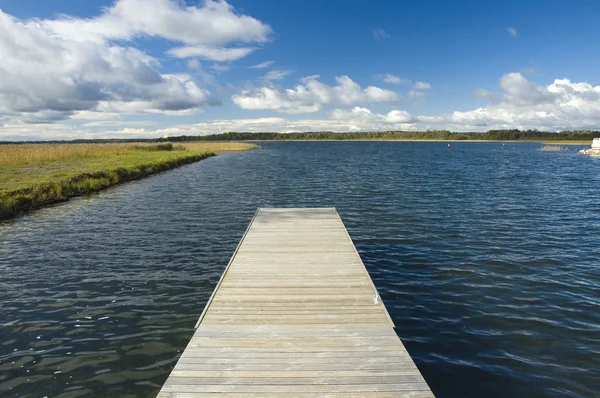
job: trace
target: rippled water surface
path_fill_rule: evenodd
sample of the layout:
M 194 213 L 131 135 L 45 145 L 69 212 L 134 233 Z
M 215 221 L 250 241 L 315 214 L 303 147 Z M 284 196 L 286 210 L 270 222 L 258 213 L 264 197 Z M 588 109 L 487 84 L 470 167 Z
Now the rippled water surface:
M 600 393 L 600 160 L 576 154 L 576 148 L 561 152 L 540 152 L 540 144 L 460 143 L 344 142 L 296 143 L 262 143 L 260 149 L 248 153 L 226 154 L 0 224 L 0 393 L 1 397 L 155 396 L 191 336 L 195 322 L 257 207 L 336 206 L 342 217 L 410 353 L 438 397 L 598 397 Z

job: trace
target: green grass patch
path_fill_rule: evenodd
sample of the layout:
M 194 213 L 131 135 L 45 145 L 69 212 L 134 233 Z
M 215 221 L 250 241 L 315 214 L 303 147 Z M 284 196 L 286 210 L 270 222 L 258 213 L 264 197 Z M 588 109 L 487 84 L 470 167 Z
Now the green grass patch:
M 138 179 L 183 165 L 201 160 L 221 152 L 253 149 L 255 146 L 237 143 L 191 143 L 181 144 L 161 143 L 154 144 L 29 144 L 0 146 L 0 219 L 5 219 L 21 213 L 66 200 L 72 197 L 86 195 L 124 182 Z

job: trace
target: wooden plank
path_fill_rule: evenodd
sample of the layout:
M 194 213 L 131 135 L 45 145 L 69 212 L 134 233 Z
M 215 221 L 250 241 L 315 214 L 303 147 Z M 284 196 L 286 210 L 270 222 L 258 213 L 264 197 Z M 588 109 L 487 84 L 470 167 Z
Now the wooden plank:
M 275 377 L 280 374 L 287 374 L 284 372 L 306 372 L 303 374 L 326 374 L 335 368 L 335 372 L 363 372 L 379 374 L 387 374 L 390 370 L 390 366 L 406 366 L 407 361 L 398 361 L 392 362 L 388 361 L 379 363 L 344 363 L 336 364 L 335 367 L 327 363 L 317 364 L 299 364 L 279 363 L 275 364 L 271 363 L 235 363 L 221 364 L 197 362 L 187 362 L 179 364 L 177 370 L 172 371 L 185 371 L 189 370 L 210 372 L 210 374 L 216 374 L 220 372 L 225 372 L 235 374 L 238 372 L 257 371 L 262 371 L 267 372 Z M 400 371 L 394 371 L 394 373 L 409 374 L 421 374 L 415 366 L 414 368 Z
M 286 393 L 285 398 L 434 398 L 433 394 L 428 391 L 403 391 L 401 392 L 370 392 L 350 393 L 346 392 L 342 393 L 305 393 Z M 281 394 L 275 393 L 230 393 L 224 392 L 212 393 L 208 392 L 201 395 L 210 397 L 218 395 L 218 398 L 268 398 L 281 397 Z M 165 392 L 160 392 L 157 398 L 197 398 L 199 393 Z
M 221 347 L 219 355 L 215 355 L 215 351 L 208 348 L 204 348 L 199 349 L 192 347 L 187 348 L 180 358 L 197 357 L 213 358 L 217 361 L 228 359 L 252 358 L 253 359 L 272 359 L 276 360 L 283 359 L 287 361 L 294 360 L 308 362 L 317 362 L 324 359 L 331 358 L 337 358 L 337 362 L 342 360 L 339 358 L 364 358 L 367 362 L 370 358 L 397 357 L 403 357 L 408 354 L 402 346 L 396 346 L 393 350 L 388 349 L 378 350 L 353 350 L 349 349 L 345 350 L 330 350 L 322 349 L 315 353 L 312 350 L 287 352 L 262 350 L 253 352 L 245 352 L 239 349 L 235 349 L 228 347 Z
M 190 393 L 221 392 L 236 392 L 243 393 L 262 392 L 279 393 L 283 396 L 287 396 L 287 393 L 296 392 L 300 393 L 305 392 L 380 392 L 419 391 L 430 391 L 426 383 L 403 383 L 399 384 L 393 383 L 371 384 L 339 384 L 335 385 L 325 384 L 316 384 L 308 385 L 302 384 L 272 385 L 267 383 L 260 385 L 250 385 L 236 384 L 232 385 L 214 384 L 192 385 L 194 384 L 170 384 L 169 379 L 163 387 L 163 391 L 168 392 L 186 392 Z
M 171 376 L 173 384 L 180 385 L 204 385 L 208 384 L 217 385 L 235 385 L 239 386 L 244 385 L 313 385 L 349 385 L 358 384 L 362 385 L 375 384 L 396 384 L 400 383 L 413 384 L 424 384 L 421 375 L 400 375 L 394 374 L 386 376 L 377 375 L 373 376 L 365 376 L 343 377 L 339 376 L 325 377 L 266 377 L 251 373 L 250 371 L 247 377 L 204 377 L 195 372 L 184 372 L 186 376 L 180 376 L 180 372 L 176 371 Z
M 285 288 L 274 287 L 246 288 L 238 288 L 222 286 L 218 295 L 228 296 L 229 295 L 258 295 L 256 296 L 268 295 L 276 296 L 287 295 L 354 295 L 365 294 L 372 297 L 373 293 L 368 286 L 366 287 L 333 287 L 329 288 L 323 287 L 314 287 L 310 286 L 306 287 L 294 288 L 289 287 Z
M 434 397 L 393 328 L 393 324 L 335 208 L 315 209 L 258 209 L 197 323 L 196 331 L 158 396 L 187 398 L 212 395 L 244 397 L 344 396 L 367 397 L 401 396 L 417 398 Z
M 310 338 L 281 338 L 276 339 L 270 338 L 253 339 L 231 338 L 227 339 L 215 337 L 194 337 L 190 342 L 188 347 L 191 349 L 197 348 L 205 350 L 217 349 L 222 350 L 230 350 L 235 348 L 237 352 L 246 352 L 250 351 L 263 352 L 269 352 L 269 350 L 283 349 L 298 350 L 306 349 L 308 351 L 318 348 L 323 349 L 323 351 L 341 351 L 376 349 L 383 347 L 395 346 L 401 344 L 399 341 L 387 336 L 379 336 L 376 338 L 366 338 L 340 339 L 336 337 Z
M 361 306 L 365 308 L 339 310 L 329 309 L 329 310 L 318 307 L 313 307 L 312 309 L 308 309 L 300 307 L 284 307 L 280 308 L 256 307 L 234 307 L 231 309 L 213 309 L 210 314 L 229 315 L 263 315 L 261 314 L 274 315 L 299 314 L 302 315 L 331 314 L 379 314 L 383 315 L 379 309 L 365 306 Z
M 171 377 L 183 377 L 188 378 L 195 377 L 218 378 L 247 378 L 251 377 L 266 378 L 304 378 L 317 377 L 321 378 L 358 377 L 398 377 L 419 375 L 419 373 L 414 371 L 349 370 L 326 370 L 318 371 L 296 370 L 279 370 L 275 371 L 267 370 L 234 370 L 224 371 L 189 369 L 177 369 L 171 373 Z
M 340 364 L 351 364 L 358 367 L 362 365 L 371 366 L 386 364 L 392 366 L 396 364 L 400 364 L 408 366 L 413 366 L 413 361 L 406 358 L 407 353 L 403 351 L 396 351 L 392 352 L 378 352 L 374 353 L 354 352 L 334 352 L 326 356 L 321 354 L 315 358 L 315 353 L 303 353 L 303 356 L 295 355 L 296 353 L 272 353 L 236 354 L 228 353 L 216 356 L 212 353 L 194 352 L 187 353 L 181 356 L 178 363 L 187 364 L 241 365 L 245 364 L 249 365 L 253 364 L 258 365 L 277 365 L 283 368 L 299 366 L 302 367 L 320 367 L 325 364 L 331 367 Z

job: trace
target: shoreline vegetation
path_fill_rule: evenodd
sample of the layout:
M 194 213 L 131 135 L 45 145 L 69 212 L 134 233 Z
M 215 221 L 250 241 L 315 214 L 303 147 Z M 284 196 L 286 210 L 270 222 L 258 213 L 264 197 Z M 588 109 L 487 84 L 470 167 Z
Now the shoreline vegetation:
M 317 141 L 349 140 L 350 141 L 365 140 L 398 141 L 439 141 L 460 142 L 464 141 L 481 142 L 534 142 L 553 143 L 559 141 L 563 144 L 590 145 L 593 138 L 600 137 L 600 131 L 562 131 L 557 133 L 532 130 L 523 131 L 519 130 L 492 130 L 482 133 L 468 132 L 464 133 L 445 130 L 430 130 L 426 131 L 395 131 L 373 132 L 344 132 L 340 133 L 330 132 L 282 133 L 259 132 L 255 133 L 240 133 L 232 132 L 200 136 L 187 136 L 171 137 L 167 140 L 175 142 L 196 141 Z
M 192 142 L 181 144 L 165 143 L 64 143 L 60 144 L 50 143 L 0 145 L 0 220 L 9 218 L 18 214 L 56 203 L 66 201 L 70 198 L 89 194 L 121 183 L 138 179 L 210 157 L 222 152 L 244 151 L 254 149 L 255 145 L 243 143 L 202 143 Z
M 101 190 L 120 183 L 138 179 L 212 156 L 219 152 L 242 151 L 256 148 L 247 141 L 407 141 L 454 142 L 535 142 L 553 145 L 590 145 L 593 139 L 600 137 L 600 131 L 580 130 L 554 133 L 534 130 L 491 130 L 482 133 L 468 132 L 453 132 L 446 130 L 364 132 L 308 132 L 304 133 L 240 132 L 229 132 L 220 134 L 170 137 L 149 139 L 106 139 L 38 142 L 0 142 L 0 220 L 12 217 L 17 214 Z M 540 150 L 555 151 L 559 149 L 547 145 Z
M 191 142 L 272 141 L 362 141 L 428 141 L 437 142 L 441 141 L 458 142 L 470 141 L 475 142 L 535 142 L 568 145 L 590 145 L 593 138 L 600 138 L 600 130 L 568 130 L 557 132 L 513 129 L 509 130 L 490 130 L 486 132 L 452 132 L 448 130 L 404 131 L 354 132 L 295 132 L 285 133 L 263 132 L 228 132 L 206 135 L 199 131 L 197 135 L 186 135 L 160 138 L 146 139 L 83 139 L 68 141 L 44 141 L 44 143 L 67 143 L 71 144 L 84 143 L 124 143 Z M 0 141 L 0 149 L 4 145 L 11 145 L 30 142 Z

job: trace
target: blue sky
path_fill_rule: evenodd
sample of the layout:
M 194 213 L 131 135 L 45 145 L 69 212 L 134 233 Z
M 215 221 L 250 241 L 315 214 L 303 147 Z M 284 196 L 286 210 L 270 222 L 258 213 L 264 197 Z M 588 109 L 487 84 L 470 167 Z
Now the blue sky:
M 600 29 L 594 18 L 600 14 L 600 3 L 593 1 L 384 1 L 369 3 L 362 1 L 199 1 L 151 0 L 85 1 L 62 0 L 46 1 L 0 0 L 0 60 L 0 139 L 123 137 L 214 133 L 224 131 L 356 131 L 429 129 L 440 128 L 461 131 L 484 131 L 491 128 L 600 129 L 600 84 L 597 74 Z

